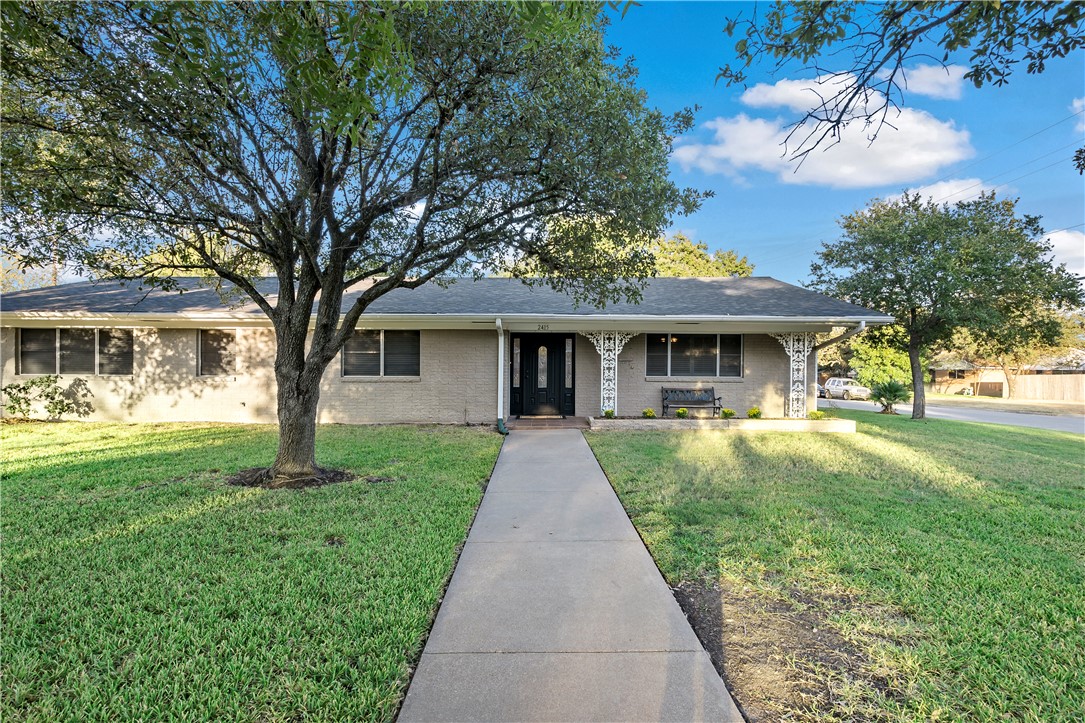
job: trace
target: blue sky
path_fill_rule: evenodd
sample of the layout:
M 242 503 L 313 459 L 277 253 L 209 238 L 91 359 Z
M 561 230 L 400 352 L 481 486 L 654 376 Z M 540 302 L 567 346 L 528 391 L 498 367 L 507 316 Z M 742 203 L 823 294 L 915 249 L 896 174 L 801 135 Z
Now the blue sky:
M 695 128 L 678 141 L 671 163 L 672 178 L 677 184 L 715 192 L 695 215 L 676 219 L 672 231 L 681 231 L 714 249 L 732 249 L 755 263 L 755 274 L 804 284 L 817 249 L 837 236 L 839 217 L 865 207 L 871 199 L 891 197 L 909 188 L 950 204 L 993 188 L 1000 196 L 1019 198 L 1018 214 L 1040 215 L 1056 251 L 1056 258 L 1077 274 L 1085 274 L 1085 180 L 1072 168 L 1073 151 L 1085 143 L 1085 53 L 1050 62 L 1041 76 L 1015 71 L 1007 86 L 976 88 L 961 78 L 968 57 L 950 58 L 951 71 L 907 65 L 911 73 L 900 116 L 891 119 L 898 130 L 884 129 L 871 146 L 858 127 L 833 149 L 815 151 L 799 171 L 781 158 L 780 131 L 799 118 L 812 73 L 770 76 L 771 64 L 752 69 L 746 90 L 715 83 L 719 68 L 733 59 L 733 41 L 722 33 L 728 17 L 749 16 L 753 3 L 679 2 L 646 2 L 629 10 L 623 19 L 612 12 L 607 41 L 634 59 L 650 104 L 668 113 L 698 105 Z

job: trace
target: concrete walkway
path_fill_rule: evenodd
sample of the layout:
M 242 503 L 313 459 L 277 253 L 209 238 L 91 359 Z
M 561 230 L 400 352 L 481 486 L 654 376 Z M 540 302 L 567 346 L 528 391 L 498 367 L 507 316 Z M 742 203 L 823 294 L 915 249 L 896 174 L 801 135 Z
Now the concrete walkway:
M 580 432 L 575 430 L 513 431 L 506 440 L 401 711 L 399 721 L 636 721 L 681 720 L 742 721 L 737 708 L 633 527 Z

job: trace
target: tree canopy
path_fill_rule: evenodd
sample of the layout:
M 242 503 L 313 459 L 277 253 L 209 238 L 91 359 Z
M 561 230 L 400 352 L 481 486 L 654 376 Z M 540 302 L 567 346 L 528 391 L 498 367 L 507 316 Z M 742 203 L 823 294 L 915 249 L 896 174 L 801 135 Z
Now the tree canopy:
M 1085 48 L 1085 4 L 1078 2 L 973 2 L 969 0 L 914 2 L 907 0 L 868 3 L 855 0 L 816 2 L 778 0 L 748 19 L 730 18 L 724 32 L 739 37 L 734 46 L 738 62 L 721 67 L 718 78 L 730 85 L 746 83 L 751 66 L 771 61 L 777 73 L 797 62 L 822 79 L 823 96 L 812 96 L 812 107 L 787 137 L 789 156 L 800 160 L 825 141 L 834 142 L 845 126 L 855 121 L 873 127 L 872 137 L 883 122 L 891 122 L 890 110 L 899 108 L 910 62 L 946 62 L 966 54 L 969 68 L 965 75 L 977 88 L 989 83 L 1001 87 L 1023 63 L 1026 73 L 1043 73 L 1049 62 Z
M 704 242 L 694 242 L 680 232 L 672 236 L 660 238 L 653 246 L 652 250 L 655 260 L 655 272 L 657 276 L 672 277 L 706 277 L 749 276 L 753 273 L 754 267 L 745 256 L 739 257 L 734 250 L 725 251 L 717 250 L 710 255 L 708 245 Z
M 632 65 L 619 63 L 604 46 L 599 6 L 477 3 L 72 3 L 3 3 L 4 242 L 24 257 L 45 259 L 47 251 L 94 275 L 168 285 L 171 274 L 206 268 L 251 296 L 275 328 L 280 446 L 273 473 L 309 475 L 316 471 L 314 434 L 320 378 L 369 304 L 389 291 L 456 274 L 482 274 L 518 254 L 539 260 L 548 284 L 597 302 L 637 293 L 636 279 L 650 275 L 651 245 L 675 214 L 695 209 L 700 194 L 676 188 L 667 175 L 671 140 L 691 124 L 689 112 L 669 118 L 647 107 Z M 586 218 L 626 245 L 617 259 L 601 258 L 578 228 Z M 279 282 L 276 295 L 262 295 L 253 280 L 269 268 Z M 344 291 L 359 286 L 358 299 L 341 314 Z
M 1051 308 L 1076 308 L 1082 304 L 1082 290 L 1077 279 L 1062 265 L 1055 266 L 1050 259 L 1051 245 L 1043 237 L 1038 217 L 1016 215 L 1016 202 L 987 193 L 977 199 L 950 205 L 921 200 L 918 194 L 907 194 L 899 200 L 879 201 L 864 210 L 845 216 L 840 222 L 842 234 L 837 241 L 824 244 L 810 270 L 816 289 L 891 314 L 906 333 L 914 392 L 913 418 L 925 417 L 921 355 L 934 346 L 947 343 L 957 329 L 994 330 L 1020 319 L 1039 304 Z M 1043 336 L 1045 327 L 1037 326 L 1036 333 Z

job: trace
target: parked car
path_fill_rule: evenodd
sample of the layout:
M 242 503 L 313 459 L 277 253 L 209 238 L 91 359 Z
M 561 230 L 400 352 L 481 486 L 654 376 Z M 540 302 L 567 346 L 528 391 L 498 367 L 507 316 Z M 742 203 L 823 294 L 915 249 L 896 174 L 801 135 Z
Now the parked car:
M 870 389 L 849 378 L 835 377 L 827 380 L 824 386 L 825 397 L 829 399 L 836 398 L 840 398 L 845 400 L 856 399 L 869 400 L 871 393 Z
M 816 387 L 816 396 L 819 398 L 825 398 L 826 395 L 824 386 L 817 382 Z

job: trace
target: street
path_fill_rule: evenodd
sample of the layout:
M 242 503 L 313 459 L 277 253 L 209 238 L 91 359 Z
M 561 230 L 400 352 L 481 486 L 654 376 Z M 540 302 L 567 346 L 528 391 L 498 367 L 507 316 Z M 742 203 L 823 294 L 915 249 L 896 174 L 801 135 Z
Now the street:
M 1085 413 L 1053 415 L 971 409 L 959 407 L 939 406 L 928 401 L 926 410 L 928 418 L 1010 425 L 1085 434 Z M 877 412 L 880 408 L 878 404 L 867 401 L 846 401 L 835 399 L 831 400 L 818 398 L 818 410 L 825 410 L 833 407 Z M 901 415 L 910 416 L 912 411 L 911 404 L 899 404 L 894 407 Z

